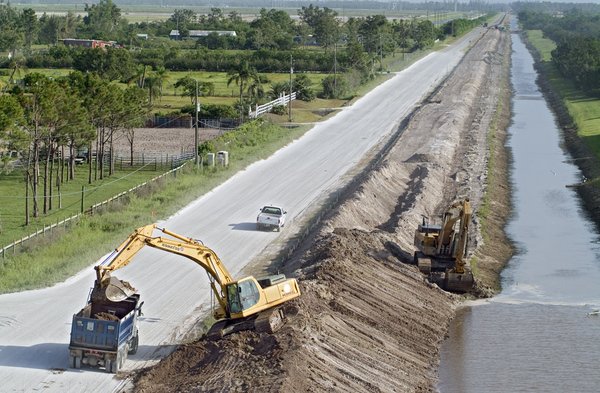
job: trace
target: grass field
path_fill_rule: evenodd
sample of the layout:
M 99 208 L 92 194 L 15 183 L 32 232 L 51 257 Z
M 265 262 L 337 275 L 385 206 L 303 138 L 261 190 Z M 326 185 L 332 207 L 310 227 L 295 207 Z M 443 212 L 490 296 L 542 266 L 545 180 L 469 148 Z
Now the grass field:
M 42 215 L 43 199 L 43 191 L 40 184 L 39 194 L 37 198 L 41 216 L 37 218 L 31 218 L 30 226 L 25 226 L 25 185 L 22 170 L 15 170 L 10 173 L 0 173 L 0 231 L 0 248 L 35 231 L 81 212 L 82 190 L 83 186 L 84 209 L 88 209 L 91 205 L 101 202 L 171 169 L 167 166 L 155 168 L 152 164 L 142 170 L 132 171 L 117 170 L 113 176 L 88 184 L 87 166 L 83 165 L 76 168 L 77 172 L 74 180 L 62 184 L 60 197 L 54 187 L 52 202 L 53 208 L 46 215 Z M 32 201 L 30 194 L 29 205 L 30 213 L 32 208 Z
M 544 61 L 542 65 L 543 71 L 548 77 L 553 86 L 562 97 L 570 113 L 578 128 L 578 133 L 599 158 L 600 156 L 600 99 L 589 95 L 579 89 L 570 81 L 562 77 L 562 76 L 551 61 L 551 52 L 556 46 L 553 41 L 543 37 L 540 31 L 534 30 L 527 32 L 528 39 L 540 53 Z

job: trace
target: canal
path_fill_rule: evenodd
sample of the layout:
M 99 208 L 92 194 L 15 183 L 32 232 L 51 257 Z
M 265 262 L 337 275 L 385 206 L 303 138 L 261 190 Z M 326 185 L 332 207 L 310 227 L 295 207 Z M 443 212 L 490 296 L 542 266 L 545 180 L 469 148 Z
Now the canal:
M 600 392 L 600 316 L 589 315 L 600 307 L 600 236 L 582 208 L 576 192 L 566 185 L 582 182 L 581 174 L 561 146 L 561 132 L 552 113 L 535 83 L 536 75 L 531 56 L 518 34 L 513 34 L 511 81 L 514 90 L 512 124 L 509 129 L 508 148 L 512 151 L 513 163 L 511 170 L 512 196 L 514 213 L 506 230 L 518 250 L 501 276 L 502 292 L 494 298 L 470 303 L 459 309 L 442 349 L 438 389 L 441 393 L 498 392 Z

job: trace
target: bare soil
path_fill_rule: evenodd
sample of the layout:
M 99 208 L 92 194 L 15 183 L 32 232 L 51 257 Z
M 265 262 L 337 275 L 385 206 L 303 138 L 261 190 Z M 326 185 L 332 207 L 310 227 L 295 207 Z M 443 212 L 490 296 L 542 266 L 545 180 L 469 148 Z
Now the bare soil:
M 427 282 L 415 266 L 401 263 L 412 256 L 414 230 L 424 215 L 433 219 L 456 199 L 470 197 L 476 213 L 485 204 L 490 214 L 475 217 L 469 251 L 478 260 L 476 270 L 480 296 L 490 295 L 498 287 L 495 274 L 512 252 L 503 235 L 502 229 L 510 210 L 506 177 L 508 158 L 504 150 L 505 128 L 509 114 L 507 80 L 510 35 L 490 29 L 470 50 L 454 72 L 415 114 L 383 161 L 370 172 L 362 174 L 360 187 L 343 201 L 322 225 L 314 241 L 303 255 L 290 261 L 287 268 L 295 269 L 303 294 L 285 307 L 288 320 L 284 328 L 272 335 L 248 331 L 228 336 L 217 342 L 197 341 L 180 347 L 156 366 L 135 375 L 135 392 L 221 392 L 240 391 L 280 392 L 295 391 L 318 392 L 434 392 L 440 347 L 457 305 L 463 297 L 448 293 Z
M 133 142 L 134 154 L 138 155 L 145 154 L 150 154 L 179 155 L 186 153 L 193 152 L 195 128 L 135 128 L 134 133 Z M 121 156 L 128 157 L 130 153 L 131 145 L 125 133 L 118 133 L 113 141 L 116 154 Z M 202 142 L 212 139 L 221 133 L 219 129 L 203 128 L 199 128 L 199 141 Z

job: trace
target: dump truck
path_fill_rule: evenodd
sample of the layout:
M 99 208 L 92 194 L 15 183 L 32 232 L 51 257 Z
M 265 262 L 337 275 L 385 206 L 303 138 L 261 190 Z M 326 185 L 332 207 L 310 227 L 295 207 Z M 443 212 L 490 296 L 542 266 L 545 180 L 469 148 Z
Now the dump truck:
M 89 295 L 87 304 L 77 313 L 72 317 L 71 334 L 69 348 L 69 355 L 70 367 L 78 369 L 83 366 L 102 367 L 109 373 L 117 373 L 122 366 L 128 356 L 136 353 L 139 341 L 138 324 L 138 318 L 141 314 L 142 303 L 139 294 L 133 294 L 120 301 L 116 302 L 96 299 Z
M 419 224 L 415 232 L 414 244 L 417 249 L 414 253 L 414 262 L 418 267 L 420 271 L 428 276 L 429 280 L 437 284 L 443 289 L 454 292 L 468 292 L 474 287 L 474 277 L 465 259 L 467 251 L 469 225 L 472 218 L 472 210 L 470 202 L 467 198 L 452 204 L 447 208 L 442 217 L 441 225 L 430 224 L 424 216 L 422 224 Z

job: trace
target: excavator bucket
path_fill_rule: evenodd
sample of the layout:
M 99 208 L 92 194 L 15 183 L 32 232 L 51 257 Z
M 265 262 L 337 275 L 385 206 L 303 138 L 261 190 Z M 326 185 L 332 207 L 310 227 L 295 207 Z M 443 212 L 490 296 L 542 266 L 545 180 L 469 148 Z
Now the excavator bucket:
M 109 300 L 115 302 L 121 301 L 126 299 L 136 293 L 136 289 L 131 286 L 127 281 L 122 281 L 115 277 L 110 277 L 109 283 L 104 290 L 104 297 Z
M 474 286 L 474 278 L 472 272 L 466 271 L 463 273 L 458 273 L 451 271 L 446 271 L 444 279 L 444 289 L 448 291 L 462 293 L 468 292 L 472 290 Z

